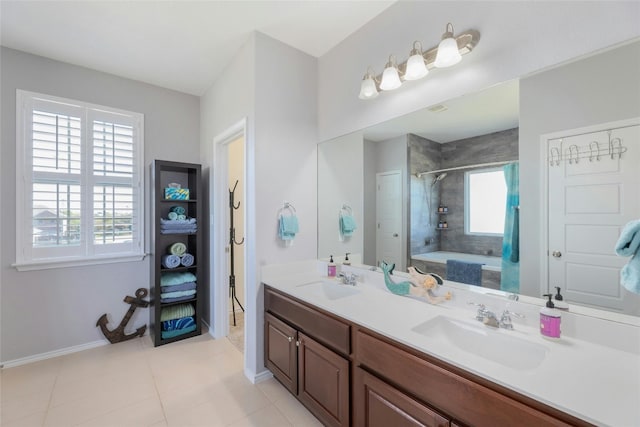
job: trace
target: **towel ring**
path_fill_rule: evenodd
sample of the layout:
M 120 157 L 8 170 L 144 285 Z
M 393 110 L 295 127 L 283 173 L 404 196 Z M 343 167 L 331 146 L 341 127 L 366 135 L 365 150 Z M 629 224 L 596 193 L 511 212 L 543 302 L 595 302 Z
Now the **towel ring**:
M 289 211 L 290 215 L 293 216 L 297 214 L 295 207 L 290 203 L 285 201 L 283 207 L 278 210 L 278 217 L 286 211 Z
M 340 210 L 340 214 L 343 214 L 341 213 L 345 212 L 349 215 L 352 215 L 353 213 L 352 208 L 347 204 L 343 204 L 343 205 Z

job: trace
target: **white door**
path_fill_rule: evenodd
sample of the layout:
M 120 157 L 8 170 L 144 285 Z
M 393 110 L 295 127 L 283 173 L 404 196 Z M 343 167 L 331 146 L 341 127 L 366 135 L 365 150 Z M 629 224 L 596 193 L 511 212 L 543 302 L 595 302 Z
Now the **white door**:
M 548 252 L 549 292 L 554 293 L 554 286 L 560 286 L 567 300 L 585 304 L 625 312 L 624 291 L 620 284 L 620 270 L 629 259 L 615 255 L 615 245 L 625 224 L 640 217 L 640 126 L 636 125 L 605 131 L 582 133 L 568 131 L 566 136 L 548 140 L 548 195 L 549 219 Z M 620 156 L 619 147 L 625 150 Z
M 391 171 L 376 174 L 376 257 L 378 265 L 383 261 L 396 264 L 396 270 L 404 270 L 402 244 L 402 214 L 403 210 L 402 189 L 402 175 L 400 171 Z

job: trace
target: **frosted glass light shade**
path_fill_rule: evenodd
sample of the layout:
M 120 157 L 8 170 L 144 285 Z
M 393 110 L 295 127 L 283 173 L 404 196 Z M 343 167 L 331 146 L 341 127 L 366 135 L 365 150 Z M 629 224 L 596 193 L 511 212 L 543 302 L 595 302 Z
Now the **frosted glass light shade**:
M 454 65 L 461 61 L 461 57 L 457 43 L 451 33 L 451 36 L 447 38 L 443 38 L 438 47 L 436 58 L 434 64 L 435 67 L 442 68 L 449 67 Z
M 380 89 L 385 91 L 392 90 L 396 89 L 401 86 L 401 83 L 397 68 L 392 65 L 388 65 L 385 69 L 383 73 L 380 85 Z
M 428 70 L 425 63 L 423 56 L 419 52 L 409 57 L 406 64 L 406 71 L 404 77 L 405 80 L 417 80 L 424 77 L 428 74 Z
M 359 96 L 360 99 L 372 99 L 378 96 L 379 93 L 376 86 L 375 82 L 372 77 L 368 76 L 362 80 L 360 93 Z

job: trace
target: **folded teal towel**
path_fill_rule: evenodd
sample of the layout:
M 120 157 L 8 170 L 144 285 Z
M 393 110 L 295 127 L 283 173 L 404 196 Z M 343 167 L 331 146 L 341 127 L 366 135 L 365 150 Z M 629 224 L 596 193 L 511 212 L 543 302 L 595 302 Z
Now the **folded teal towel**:
M 636 220 L 628 223 L 624 228 L 616 244 L 615 249 L 616 253 L 620 256 L 631 256 L 630 261 L 621 269 L 621 285 L 631 292 L 640 294 L 640 220 Z
M 167 339 L 176 337 L 185 334 L 195 331 L 197 329 L 197 325 L 193 325 L 189 326 L 182 329 L 173 330 L 169 331 L 161 331 L 161 338 L 163 339 Z
M 340 231 L 343 236 L 351 236 L 356 228 L 356 224 L 355 220 L 352 215 L 344 214 L 340 214 Z
M 191 290 L 175 291 L 163 293 L 161 293 L 161 299 L 170 298 L 175 298 L 185 296 L 195 295 L 197 290 L 193 289 Z
M 295 236 L 299 231 L 299 226 L 297 216 L 293 215 L 288 216 L 281 215 L 279 219 L 279 235 L 280 239 L 287 241 L 288 240 L 294 240 Z
M 196 277 L 193 273 L 187 272 L 170 272 L 166 273 L 162 273 L 160 281 L 162 286 L 168 286 L 175 285 L 188 282 L 192 282 L 196 281 Z

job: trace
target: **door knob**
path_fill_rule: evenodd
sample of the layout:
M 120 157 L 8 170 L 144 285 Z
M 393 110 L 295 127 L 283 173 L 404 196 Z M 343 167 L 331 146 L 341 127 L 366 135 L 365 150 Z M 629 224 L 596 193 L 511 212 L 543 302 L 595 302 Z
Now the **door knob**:
M 393 236 L 393 237 L 397 237 L 400 235 L 398 233 L 394 233 Z
M 553 251 L 552 254 L 553 257 L 560 258 L 562 255 L 563 254 L 559 251 Z

